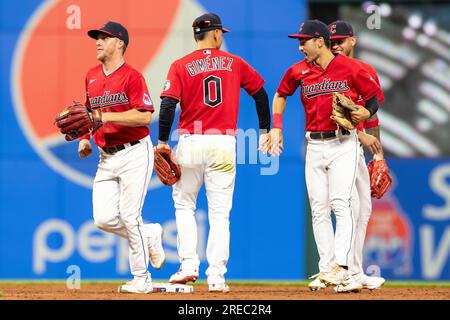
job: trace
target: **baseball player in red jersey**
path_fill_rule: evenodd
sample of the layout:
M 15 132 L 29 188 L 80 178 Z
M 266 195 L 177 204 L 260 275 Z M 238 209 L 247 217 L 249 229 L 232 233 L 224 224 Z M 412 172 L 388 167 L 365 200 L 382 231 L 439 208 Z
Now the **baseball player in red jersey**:
M 114 233 L 129 240 L 130 269 L 134 279 L 119 287 L 119 292 L 128 293 L 152 293 L 151 275 L 148 271 L 148 261 L 149 257 L 153 267 L 159 269 L 165 261 L 165 255 L 162 246 L 162 229 L 160 224 L 143 224 L 141 212 L 153 168 L 153 148 L 149 135 L 148 125 L 151 121 L 151 115 L 154 109 L 145 81 L 141 73 L 126 63 L 123 56 L 129 42 L 128 32 L 125 27 L 118 23 L 110 21 L 98 29 L 90 30 L 87 35 L 96 40 L 97 59 L 102 63 L 88 71 L 86 78 L 86 106 L 101 111 L 103 126 L 93 134 L 95 144 L 99 147 L 100 158 L 93 186 L 93 212 L 95 224 L 102 230 Z M 93 153 L 89 135 L 80 139 L 78 151 L 81 159 Z
M 301 51 L 306 58 L 290 67 L 281 81 L 273 100 L 273 109 L 274 127 L 271 131 L 271 153 L 281 154 L 283 146 L 282 125 L 282 117 L 286 104 L 286 98 L 294 93 L 301 85 L 301 99 L 306 115 L 306 131 L 307 147 L 305 169 L 305 175 L 312 215 L 313 230 L 320 257 L 319 266 L 320 272 L 316 277 L 326 285 L 345 285 L 348 291 L 359 291 L 363 287 L 354 280 L 348 269 L 351 262 L 355 233 L 355 218 L 351 202 L 359 156 L 359 143 L 356 131 L 348 131 L 340 128 L 331 120 L 332 108 L 332 92 L 341 92 L 356 102 L 361 95 L 365 103 L 364 107 L 360 105 L 352 114 L 352 119 L 358 123 L 366 120 L 378 110 L 377 95 L 380 89 L 376 82 L 371 77 L 358 63 L 344 55 L 334 55 L 330 49 L 330 35 L 326 24 L 317 20 L 309 20 L 302 23 L 298 34 L 289 35 L 289 37 L 299 39 Z M 336 234 L 328 232 L 329 208 L 331 207 L 336 217 Z M 324 253 L 329 251 L 330 243 L 334 243 L 334 259 L 324 260 Z
M 380 142 L 380 133 L 379 120 L 376 113 L 373 116 L 358 126 L 358 136 L 361 143 L 360 157 L 355 184 L 355 193 L 352 199 L 354 211 L 357 213 L 355 242 L 354 251 L 354 258 L 350 264 L 349 269 L 356 281 L 362 284 L 363 288 L 372 289 L 379 289 L 385 281 L 383 277 L 365 275 L 363 269 L 363 249 L 368 222 L 372 211 L 370 183 L 370 179 L 365 160 L 363 146 L 367 148 L 373 155 L 374 161 L 382 160 L 384 157 L 382 146 Z M 354 48 L 357 42 L 352 26 L 348 23 L 344 21 L 336 21 L 328 25 L 330 32 L 331 44 L 331 48 L 334 53 L 340 53 L 352 58 L 354 58 Z M 380 85 L 376 70 L 370 65 L 360 60 L 355 59 L 373 78 Z M 384 96 L 380 89 L 378 96 L 378 101 L 383 104 Z
M 183 284 L 198 279 L 200 262 L 197 252 L 197 228 L 194 216 L 198 192 L 204 182 L 208 201 L 208 218 L 210 227 L 207 245 L 206 254 L 209 266 L 206 272 L 210 292 L 228 292 L 229 288 L 224 277 L 229 256 L 229 212 L 231 211 L 236 169 L 236 141 L 240 88 L 244 88 L 255 100 L 259 119 L 260 137 L 260 150 L 267 151 L 267 132 L 270 127 L 270 113 L 268 97 L 263 87 L 264 80 L 251 66 L 240 57 L 220 50 L 224 33 L 229 31 L 222 26 L 220 18 L 215 14 L 207 13 L 194 20 L 193 25 L 194 36 L 198 49 L 171 64 L 162 95 L 159 123 L 159 143 L 157 148 L 169 148 L 167 143 L 174 117 L 176 105 L 180 101 L 181 111 L 178 131 L 179 140 L 175 156 L 181 168 L 181 178 L 173 187 L 173 195 L 176 211 L 176 219 L 178 234 L 178 252 L 181 264 L 179 271 L 171 276 L 170 282 Z

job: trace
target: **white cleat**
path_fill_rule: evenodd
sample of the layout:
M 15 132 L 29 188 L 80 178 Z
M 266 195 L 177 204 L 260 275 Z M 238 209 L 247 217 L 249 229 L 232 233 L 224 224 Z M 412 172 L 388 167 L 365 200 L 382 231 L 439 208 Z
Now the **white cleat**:
M 226 293 L 230 292 L 230 289 L 228 285 L 224 283 L 220 284 L 209 284 L 208 288 L 210 293 Z
M 165 252 L 162 245 L 163 233 L 163 227 L 158 223 L 146 225 L 147 229 L 149 233 L 148 243 L 148 247 L 149 257 L 152 267 L 158 270 L 162 267 L 166 260 Z
M 173 283 L 180 284 L 185 284 L 188 282 L 195 282 L 198 278 L 199 277 L 198 270 L 186 269 L 179 269 L 177 272 L 170 277 L 169 282 L 175 284 Z
M 344 284 L 348 281 L 350 277 L 350 273 L 347 270 L 340 266 L 336 265 L 328 272 L 323 273 L 318 276 L 318 279 L 323 283 L 328 286 L 331 285 L 335 286 L 339 285 Z
M 311 291 L 318 291 L 326 288 L 327 286 L 319 280 L 319 276 L 323 273 L 319 273 L 310 277 L 309 279 L 315 279 L 309 283 L 308 286 Z
M 370 276 L 364 275 L 362 279 L 358 281 L 362 286 L 362 288 L 371 290 L 380 289 L 383 284 L 385 283 L 385 279 L 381 277 L 374 276 Z
M 125 284 L 118 287 L 118 292 L 121 293 L 142 293 L 146 294 L 152 292 L 152 285 L 151 281 L 147 281 L 138 279 L 134 279 L 130 281 L 129 281 Z
M 348 293 L 352 292 L 356 293 L 361 291 L 363 287 L 360 283 L 356 282 L 354 278 L 350 275 L 348 279 L 348 280 L 341 284 L 337 285 L 334 289 L 337 293 Z

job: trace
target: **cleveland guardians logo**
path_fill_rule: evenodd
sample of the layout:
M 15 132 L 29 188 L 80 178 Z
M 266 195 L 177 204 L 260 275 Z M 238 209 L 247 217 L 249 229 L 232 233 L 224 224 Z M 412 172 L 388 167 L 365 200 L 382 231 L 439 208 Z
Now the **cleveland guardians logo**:
M 350 89 L 348 85 L 347 80 L 341 81 L 332 81 L 328 78 L 325 78 L 322 82 L 309 85 L 304 85 L 302 88 L 302 93 L 305 97 L 310 98 L 325 94 L 329 94 L 335 92 L 346 92 Z
M 337 28 L 336 24 L 332 24 L 334 25 L 331 25 L 329 30 L 331 34 L 335 34 L 336 32 L 336 26 Z
M 96 59 L 95 41 L 87 36 L 87 30 L 97 28 L 103 23 L 110 20 L 123 23 L 129 31 L 130 41 L 125 57 L 132 66 L 141 71 L 146 80 L 151 97 L 143 97 L 143 103 L 148 104 L 153 99 L 155 110 L 151 127 L 152 141 L 156 141 L 161 88 L 166 78 L 171 62 L 190 52 L 194 45 L 187 48 L 180 39 L 180 34 L 192 34 L 191 24 L 193 19 L 207 11 L 194 1 L 186 0 L 168 0 L 161 2 L 141 0 L 135 0 L 124 11 L 123 0 L 106 0 L 90 1 L 86 0 L 66 1 L 51 1 L 43 1 L 30 17 L 19 38 L 15 49 L 11 82 L 16 116 L 25 135 L 35 151 L 54 170 L 74 183 L 91 188 L 98 160 L 96 153 L 87 159 L 79 159 L 77 154 L 78 142 L 67 143 L 53 124 L 54 116 L 73 100 L 84 101 L 85 93 L 84 83 L 86 72 L 99 63 Z M 67 9 L 69 5 L 76 5 L 80 8 L 81 18 L 81 29 L 70 30 L 66 27 Z M 126 95 L 118 97 L 108 97 L 106 93 L 104 97 L 95 97 L 101 105 L 102 99 L 127 99 Z M 159 185 L 158 180 L 153 178 L 149 188 L 154 188 Z

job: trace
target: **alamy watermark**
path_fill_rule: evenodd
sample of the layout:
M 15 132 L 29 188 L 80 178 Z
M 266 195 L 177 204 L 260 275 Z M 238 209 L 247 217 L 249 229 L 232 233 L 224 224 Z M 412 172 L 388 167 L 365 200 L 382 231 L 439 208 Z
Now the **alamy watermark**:
M 67 267 L 66 272 L 69 276 L 66 280 L 66 285 L 67 289 L 72 290 L 80 290 L 81 288 L 81 270 L 79 266 L 77 265 L 71 265 Z
M 258 148 L 262 142 L 265 136 L 260 134 L 259 129 L 252 128 L 245 130 L 240 128 L 238 129 L 228 129 L 224 131 L 217 129 L 212 129 L 202 130 L 202 121 L 195 121 L 194 124 L 193 133 L 182 129 L 174 130 L 171 135 L 169 141 L 177 143 L 179 142 L 181 136 L 200 135 L 204 136 L 211 135 L 221 135 L 234 136 L 236 140 L 236 159 L 235 157 L 236 164 L 257 165 L 261 165 L 260 172 L 261 175 L 274 175 L 278 173 L 279 169 L 279 157 L 273 157 L 268 153 L 264 153 L 258 150 Z M 187 150 L 189 153 L 189 165 L 200 165 L 206 161 L 204 153 L 199 150 L 192 150 Z M 230 161 L 230 157 L 223 156 L 223 161 Z

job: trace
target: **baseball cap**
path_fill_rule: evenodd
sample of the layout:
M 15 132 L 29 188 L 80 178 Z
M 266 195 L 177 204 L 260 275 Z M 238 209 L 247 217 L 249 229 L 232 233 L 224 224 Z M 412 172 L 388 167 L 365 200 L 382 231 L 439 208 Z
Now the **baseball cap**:
M 216 29 L 220 29 L 223 33 L 231 31 L 222 26 L 222 24 L 221 20 L 219 16 L 213 13 L 206 13 L 196 18 L 193 23 L 192 26 L 195 34 L 199 34 L 208 31 Z
M 353 26 L 349 23 L 341 20 L 336 20 L 338 21 L 333 22 L 328 25 L 329 33 L 330 31 L 330 39 L 340 39 L 354 36 Z
M 300 26 L 299 31 L 297 34 L 289 34 L 288 37 L 290 38 L 305 39 L 323 37 L 325 41 L 330 39 L 330 34 L 328 28 L 326 24 L 316 19 L 317 20 L 307 20 L 303 22 Z
M 129 40 L 128 32 L 126 28 L 122 25 L 119 23 L 111 21 L 108 21 L 107 23 L 103 25 L 98 29 L 88 30 L 88 34 L 91 38 L 96 39 L 99 33 L 104 33 L 117 38 L 123 41 L 124 41 L 125 45 L 128 46 Z

